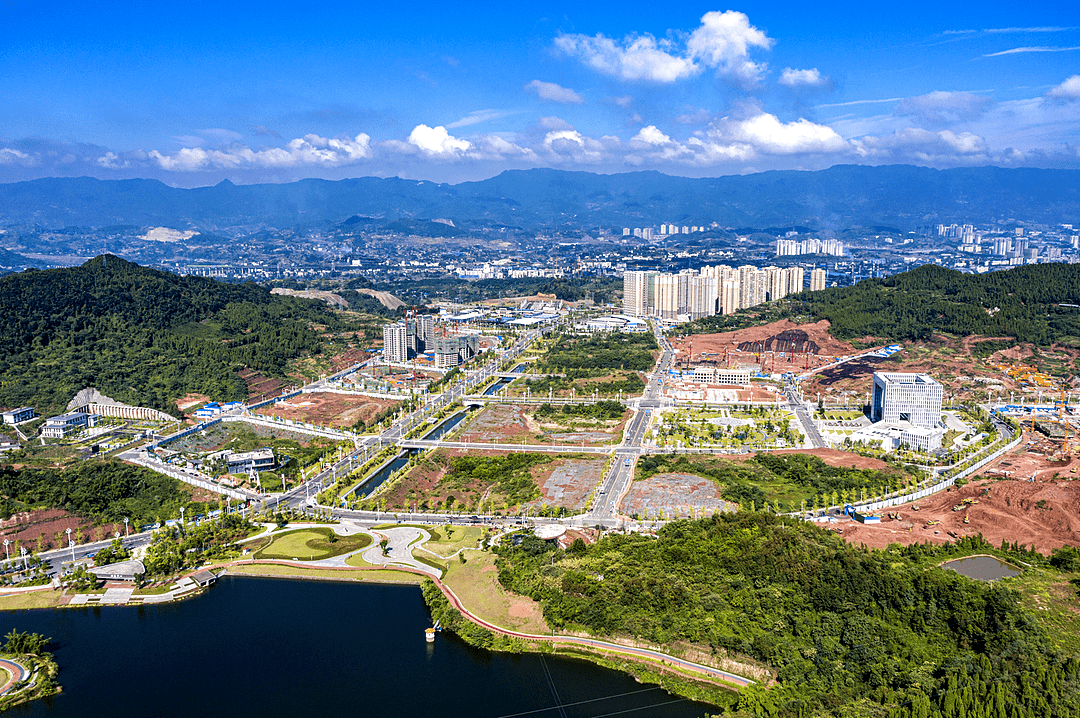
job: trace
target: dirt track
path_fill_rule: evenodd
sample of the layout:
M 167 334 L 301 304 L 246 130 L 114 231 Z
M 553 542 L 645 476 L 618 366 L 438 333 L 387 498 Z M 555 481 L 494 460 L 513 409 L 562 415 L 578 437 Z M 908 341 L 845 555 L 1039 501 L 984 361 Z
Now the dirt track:
M 850 542 L 881 549 L 891 543 L 907 544 L 926 541 L 939 542 L 951 541 L 950 531 L 959 536 L 981 534 L 994 545 L 1000 545 L 1003 540 L 1033 547 L 1047 555 L 1052 549 L 1067 545 L 1080 545 L 1080 481 L 1061 480 L 1035 482 L 1015 480 L 975 482 L 957 490 L 943 492 L 917 502 L 920 511 L 914 511 L 910 503 L 890 510 L 899 512 L 901 521 L 893 521 L 883 518 L 881 525 L 864 525 L 853 522 L 842 522 L 843 537 Z M 979 502 L 962 511 L 953 511 L 952 507 L 961 504 L 964 498 L 977 498 Z M 928 519 L 940 520 L 940 525 L 925 528 Z M 970 524 L 962 523 L 965 515 L 969 518 Z M 989 495 L 982 493 L 988 487 Z

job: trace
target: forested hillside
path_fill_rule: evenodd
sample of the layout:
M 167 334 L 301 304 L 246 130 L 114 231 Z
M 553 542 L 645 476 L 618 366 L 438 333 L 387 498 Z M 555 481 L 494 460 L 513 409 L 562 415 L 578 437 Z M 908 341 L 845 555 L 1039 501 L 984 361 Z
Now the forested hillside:
M 863 280 L 853 287 L 833 288 L 798 295 L 788 314 L 806 314 L 831 321 L 831 332 L 841 340 L 870 336 L 896 340 L 926 339 L 936 330 L 961 335 L 1008 336 L 1042 345 L 1057 341 L 1080 347 L 1080 308 L 1058 306 L 1062 304 L 1080 304 L 1080 265 L 1056 263 L 1018 267 L 1008 271 L 971 275 L 930 265 L 885 278 Z
M 236 371 L 246 366 L 269 375 L 281 375 L 291 358 L 320 349 L 319 337 L 312 325 L 334 326 L 340 322 L 319 302 L 276 295 L 252 284 L 234 285 L 197 277 L 183 277 L 138 266 L 110 255 L 94 259 L 79 267 L 44 271 L 31 270 L 0 278 L 0 406 L 33 405 L 41 412 L 61 410 L 77 391 L 91 385 L 115 399 L 176 413 L 175 398 L 197 391 L 219 399 L 245 399 L 247 387 Z
M 1019 718 L 1029 716 L 1080 717 L 1080 659 L 1058 652 L 1035 617 L 1019 605 L 1018 595 L 1006 585 L 980 583 L 935 566 L 951 553 L 989 549 L 978 536 L 962 538 L 956 546 L 916 545 L 879 552 L 850 546 L 823 528 L 771 514 L 742 512 L 668 524 L 654 537 L 610 534 L 591 547 L 578 542 L 566 551 L 531 536 L 515 545 L 506 540 L 498 550 L 499 579 L 508 589 L 540 601 L 548 624 L 561 630 L 587 630 L 596 635 L 628 634 L 653 645 L 687 641 L 763 661 L 775 670 L 777 684 L 741 690 L 726 708 L 737 715 L 782 718 L 809 716 L 888 716 L 892 718 Z M 1025 561 L 1045 561 L 1025 552 Z

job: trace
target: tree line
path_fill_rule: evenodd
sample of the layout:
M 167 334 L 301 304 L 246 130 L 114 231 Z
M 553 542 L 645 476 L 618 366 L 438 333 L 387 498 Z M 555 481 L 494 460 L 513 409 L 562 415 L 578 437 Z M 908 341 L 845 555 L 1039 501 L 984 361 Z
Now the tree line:
M 719 653 L 748 656 L 771 666 L 776 684 L 742 689 L 721 707 L 726 715 L 790 718 L 815 715 L 886 716 L 893 718 L 1018 718 L 1035 715 L 1072 717 L 1080 715 L 1080 659 L 1060 652 L 1008 583 L 984 584 L 935 567 L 920 550 L 858 548 L 815 525 L 764 513 L 739 512 L 667 524 L 656 537 L 612 534 L 589 546 L 577 545 L 566 551 L 530 535 L 516 544 L 505 539 L 497 549 L 498 580 L 510 590 L 540 602 L 547 623 L 558 630 L 585 630 L 595 635 L 627 635 L 659 645 L 688 641 Z M 979 537 L 966 537 L 958 546 L 932 547 L 933 559 L 991 548 Z

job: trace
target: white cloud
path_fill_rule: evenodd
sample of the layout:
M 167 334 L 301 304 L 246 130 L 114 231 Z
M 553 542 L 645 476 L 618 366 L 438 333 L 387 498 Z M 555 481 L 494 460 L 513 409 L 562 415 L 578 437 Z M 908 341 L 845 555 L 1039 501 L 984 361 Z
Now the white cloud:
M 790 87 L 819 87 L 828 84 L 828 78 L 822 76 L 817 68 L 808 69 L 799 69 L 785 68 L 782 73 L 778 83 Z
M 974 165 L 988 163 L 1015 164 L 1023 159 L 1023 154 L 1011 148 L 1003 152 L 993 153 L 984 138 L 971 132 L 956 133 L 946 130 L 935 132 L 920 128 L 906 127 L 884 136 L 868 136 L 852 140 L 858 154 L 862 158 L 878 162 L 913 162 L 926 165 L 939 166 Z
M 26 153 L 10 148 L 0 148 L 0 165 L 13 164 L 29 164 L 33 163 L 33 159 Z
M 642 80 L 669 83 L 697 74 L 701 69 L 689 58 L 677 57 L 662 49 L 651 35 L 627 36 L 620 44 L 598 33 L 595 37 L 580 35 L 565 35 L 557 37 L 555 41 L 556 46 L 568 55 L 577 57 L 594 70 L 625 80 Z
M 354 163 L 371 157 L 370 137 L 364 132 L 351 139 L 331 139 L 312 134 L 292 140 L 283 148 L 274 147 L 255 150 L 243 145 L 236 145 L 216 150 L 207 150 L 200 147 L 184 148 L 172 154 L 164 154 L 156 150 L 149 152 L 148 157 L 164 170 L 186 172 L 217 169 L 264 168 L 283 168 L 311 165 L 326 167 L 337 167 Z M 98 159 L 99 163 L 115 163 L 118 159 L 107 154 Z
M 576 92 L 568 88 L 563 87 L 555 83 L 546 82 L 538 80 L 535 80 L 525 85 L 525 89 L 535 91 L 541 99 L 567 104 L 579 104 L 584 102 L 584 98 Z
M 629 108 L 633 100 L 632 96 L 621 96 L 613 99 L 616 105 L 623 108 Z
M 699 74 L 704 67 L 715 68 L 719 74 L 743 82 L 755 82 L 765 67 L 749 60 L 750 49 L 755 47 L 769 49 L 773 42 L 765 33 L 750 25 L 748 16 L 738 11 L 714 12 L 705 13 L 701 20 L 701 25 L 690 34 L 682 48 L 674 40 L 658 40 L 650 34 L 631 34 L 617 41 L 600 34 L 591 37 L 580 34 L 561 35 L 555 39 L 555 46 L 570 56 L 576 57 L 594 70 L 625 80 L 670 83 Z
M 708 67 L 716 68 L 720 74 L 734 77 L 744 81 L 755 81 L 765 67 L 749 60 L 750 47 L 771 48 L 773 41 L 765 33 L 750 25 L 748 15 L 735 11 L 718 12 L 713 11 L 705 14 L 701 20 L 702 25 L 692 33 L 687 43 L 687 48 L 692 58 L 703 60 Z
M 473 145 L 469 141 L 457 138 L 449 134 L 444 126 L 429 127 L 423 123 L 415 127 L 407 139 L 408 144 L 415 146 L 420 152 L 430 157 L 445 158 L 459 157 L 468 151 Z
M 704 135 L 715 145 L 748 145 L 758 152 L 773 155 L 785 155 L 803 153 L 830 153 L 847 152 L 851 147 L 832 128 L 802 119 L 786 123 L 781 122 L 775 115 L 762 112 L 742 120 L 724 118 L 710 126 Z
M 682 159 L 691 159 L 694 153 L 687 147 L 674 140 L 652 124 L 643 128 L 627 143 L 633 152 L 625 158 L 633 164 L 643 164 L 646 160 L 661 161 L 674 161 Z
M 558 164 L 568 163 L 573 164 L 596 164 L 613 159 L 611 152 L 619 147 L 620 143 L 617 137 L 605 136 L 598 139 L 586 136 L 573 129 L 561 129 L 548 132 L 544 137 L 540 148 L 545 152 L 548 160 Z
M 569 123 L 556 116 L 540 117 L 539 126 L 547 130 L 564 130 L 573 129 L 573 126 Z
M 1047 92 L 1046 97 L 1059 100 L 1075 100 L 1080 99 L 1080 75 L 1073 75 Z
M 913 115 L 923 119 L 927 123 L 939 125 L 944 123 L 970 120 L 981 116 L 992 102 L 990 98 L 969 92 L 934 91 L 928 94 L 904 99 L 899 103 L 895 111 L 899 115 Z
M 1046 26 L 1040 27 L 1021 27 L 993 28 L 984 30 L 984 32 L 997 34 L 1008 33 L 1037 33 L 1060 32 L 1078 29 L 1075 27 Z
M 1066 47 L 1034 46 L 1025 46 L 983 55 L 984 58 L 996 57 L 1013 54 L 1028 53 L 1063 52 L 1080 50 L 1080 46 Z
M 489 109 L 474 111 L 462 118 L 454 122 L 447 124 L 446 127 L 450 129 L 472 125 L 505 117 L 513 113 L 509 111 Z

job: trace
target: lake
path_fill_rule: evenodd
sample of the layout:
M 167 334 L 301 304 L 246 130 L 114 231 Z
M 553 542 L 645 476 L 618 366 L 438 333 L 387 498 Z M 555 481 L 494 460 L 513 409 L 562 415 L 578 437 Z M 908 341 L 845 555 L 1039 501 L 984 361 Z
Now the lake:
M 704 716 L 711 707 L 679 698 L 621 673 L 573 659 L 494 653 L 472 648 L 450 634 L 440 633 L 433 645 L 423 640 L 431 621 L 418 587 L 225 576 L 205 594 L 182 602 L 152 606 L 2 612 L 0 629 L 38 632 L 53 638 L 52 651 L 59 665 L 63 694 L 13 709 L 13 715 L 84 718 L 129 716 L 206 716 L 251 717 L 349 715 L 503 718 L 528 711 L 534 718 L 618 715 L 631 717 L 686 718 Z

